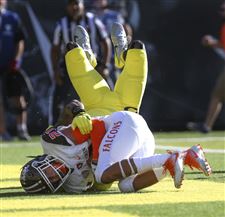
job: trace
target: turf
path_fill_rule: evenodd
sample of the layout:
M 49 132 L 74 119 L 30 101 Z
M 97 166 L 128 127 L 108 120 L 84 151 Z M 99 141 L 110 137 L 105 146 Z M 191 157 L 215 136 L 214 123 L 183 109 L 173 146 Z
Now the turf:
M 210 177 L 206 177 L 196 170 L 185 169 L 185 178 L 182 188 L 178 190 L 174 188 L 172 180 L 169 176 L 156 185 L 143 190 L 137 193 L 125 194 L 121 194 L 118 190 L 116 182 L 109 191 L 105 192 L 88 193 L 77 195 L 67 194 L 61 193 L 53 195 L 26 195 L 20 186 L 19 177 L 21 166 L 29 160 L 26 156 L 38 155 L 42 153 L 39 143 L 39 137 L 33 137 L 31 142 L 27 143 L 16 141 L 9 143 L 1 143 L 0 190 L 1 205 L 0 208 L 1 217 L 10 216 L 16 217 L 19 216 L 30 216 L 34 217 L 39 216 L 64 216 L 68 217 L 83 216 L 99 217 L 104 216 L 136 216 L 169 217 L 177 216 L 186 217 L 221 217 L 225 216 L 225 186 L 224 182 L 225 178 L 225 157 L 224 153 L 206 153 L 207 158 L 211 165 L 214 172 Z M 225 150 L 224 130 L 205 135 L 196 133 L 184 132 L 162 133 L 155 133 L 156 144 L 162 146 L 187 147 L 200 142 L 204 149 Z M 166 151 L 157 149 L 156 153 L 162 153 Z

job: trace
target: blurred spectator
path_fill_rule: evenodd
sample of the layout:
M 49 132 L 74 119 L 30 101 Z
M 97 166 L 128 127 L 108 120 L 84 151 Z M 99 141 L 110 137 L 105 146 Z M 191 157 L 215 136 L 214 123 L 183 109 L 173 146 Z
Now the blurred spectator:
M 27 105 L 25 98 L 22 93 L 22 89 L 24 84 L 24 79 L 21 70 L 22 57 L 24 52 L 24 45 L 25 35 L 22 26 L 20 18 L 17 13 L 10 11 L 6 9 L 7 4 L 7 0 L 0 0 L 0 96 L 0 139 L 5 140 L 12 140 L 11 136 L 7 133 L 5 119 L 5 112 L 4 114 L 6 108 L 16 115 L 17 131 L 17 135 L 19 139 L 24 140 L 31 140 L 27 130 L 27 113 L 26 109 Z M 4 104 L 8 106 L 4 109 Z
M 111 54 L 111 43 L 107 33 L 105 27 L 99 19 L 93 14 L 89 12 L 85 12 L 85 9 L 83 0 L 67 0 L 66 11 L 67 11 L 67 15 L 61 18 L 58 22 L 55 29 L 53 39 L 51 52 L 51 56 L 53 69 L 55 76 L 55 89 L 53 94 L 52 113 L 52 119 L 51 124 L 55 124 L 64 106 L 70 102 L 74 98 L 78 99 L 78 96 L 75 92 L 67 74 L 64 59 L 65 48 L 67 43 L 74 40 L 73 35 L 75 29 L 77 25 L 81 25 L 86 28 L 90 36 L 91 45 L 96 56 L 97 56 L 98 62 L 97 70 L 105 79 L 106 81 L 110 80 L 108 67 L 110 62 Z
M 203 123 L 201 123 L 189 122 L 187 125 L 188 129 L 193 130 L 195 130 L 204 133 L 208 133 L 212 129 L 215 122 L 222 108 L 222 106 L 225 101 L 225 67 L 217 79 L 217 80 L 211 95 L 211 97 L 208 108 L 207 112 L 206 117 Z M 202 44 L 211 48 L 215 50 L 216 51 L 220 51 L 217 49 L 223 49 L 223 59 L 225 56 L 225 24 L 224 22 L 221 28 L 220 36 L 219 40 L 210 35 L 205 35 L 202 40 Z M 225 18 L 225 3 L 224 1 L 221 7 L 221 12 L 220 12 L 222 17 Z
M 94 12 L 103 23 L 105 25 L 108 32 L 110 35 L 112 25 L 115 21 L 116 22 L 123 24 L 124 27 L 127 34 L 128 35 L 132 36 L 132 30 L 129 24 L 125 22 L 125 20 L 121 13 L 118 11 L 113 10 L 109 9 L 108 0 L 93 0 Z
M 126 22 L 127 23 L 131 26 L 133 31 L 138 31 L 138 30 L 140 23 L 140 13 L 139 4 L 137 0 L 108 0 L 110 4 L 111 8 L 112 8 L 117 11 L 122 15 Z
M 128 37 L 132 38 L 132 30 L 129 24 L 125 22 L 125 20 L 119 11 L 117 11 L 109 9 L 108 0 L 93 0 L 93 4 L 94 12 L 101 21 L 102 21 L 106 28 L 109 35 L 110 35 L 111 31 L 112 24 L 116 22 L 117 22 L 123 25 Z M 115 66 L 113 62 L 114 60 L 113 54 L 112 54 L 110 70 L 110 74 L 114 83 L 117 79 L 118 75 L 120 72 L 120 70 L 115 68 L 114 66 Z

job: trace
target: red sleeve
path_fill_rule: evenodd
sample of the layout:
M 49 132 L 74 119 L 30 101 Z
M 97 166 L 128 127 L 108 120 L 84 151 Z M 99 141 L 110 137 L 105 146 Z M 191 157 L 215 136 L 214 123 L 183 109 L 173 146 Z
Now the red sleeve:
M 92 143 L 93 151 L 93 160 L 97 160 L 98 159 L 99 151 L 99 147 L 106 132 L 104 121 L 98 120 L 92 120 L 93 126 L 93 128 L 90 134 L 91 139 Z
M 99 120 L 95 119 L 97 120 L 92 120 L 93 128 L 90 134 L 82 135 L 77 127 L 73 131 L 73 135 L 78 144 L 82 143 L 89 139 L 90 138 L 92 143 L 93 157 L 92 155 L 93 160 L 97 160 L 98 159 L 99 151 L 99 147 L 104 136 L 106 132 L 104 121 Z
M 72 130 L 72 132 L 73 136 L 78 144 L 80 144 L 86 141 L 90 138 L 90 134 L 81 135 L 83 134 L 81 134 L 79 129 L 76 127 L 76 128 Z
M 225 50 L 225 25 L 224 23 L 221 29 L 221 31 L 220 40 L 223 47 Z

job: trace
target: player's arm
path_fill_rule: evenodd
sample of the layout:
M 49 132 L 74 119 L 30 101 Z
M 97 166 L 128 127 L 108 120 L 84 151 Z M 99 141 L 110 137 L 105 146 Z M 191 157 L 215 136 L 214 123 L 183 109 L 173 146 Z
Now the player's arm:
M 14 71 L 18 71 L 20 68 L 22 62 L 22 58 L 24 53 L 25 47 L 25 40 L 26 36 L 24 28 L 22 23 L 18 15 L 17 17 L 17 27 L 15 35 L 15 45 L 16 43 L 15 55 L 13 61 L 11 63 L 11 70 Z
M 57 125 L 67 125 L 71 124 L 72 128 L 74 129 L 77 127 L 83 135 L 88 134 L 91 132 L 92 128 L 92 123 L 90 115 L 86 112 L 84 106 L 80 101 L 76 100 L 72 100 L 69 104 L 66 105 L 57 122 Z

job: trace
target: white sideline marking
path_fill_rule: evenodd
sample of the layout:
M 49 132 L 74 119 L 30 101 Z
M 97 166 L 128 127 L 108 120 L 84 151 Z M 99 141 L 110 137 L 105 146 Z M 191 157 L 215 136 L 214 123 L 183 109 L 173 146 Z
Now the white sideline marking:
M 21 143 L 17 143 L 3 142 L 5 143 L 0 143 L 0 148 L 4 148 L 17 147 L 31 147 L 40 145 L 41 148 L 41 143 L 39 142 L 33 142 L 31 143 L 27 142 Z
M 156 145 L 156 149 L 163 150 L 174 150 L 181 151 L 186 150 L 191 147 L 182 147 L 168 146 Z M 204 147 L 203 151 L 206 153 L 218 153 L 225 154 L 225 150 L 221 149 L 205 149 Z
M 160 139 L 155 138 L 155 140 L 157 140 L 159 142 L 176 141 L 174 142 L 197 142 L 195 141 L 199 142 L 204 141 L 202 142 L 207 141 L 224 141 L 225 143 L 225 137 L 194 137 L 190 138 L 186 137 L 187 138 L 158 138 Z
M 0 148 L 18 147 L 29 147 L 38 146 L 38 144 L 41 148 L 41 146 L 40 142 L 34 142 L 30 143 L 0 143 Z M 156 145 L 156 149 L 163 150 L 176 150 L 180 151 L 185 150 L 191 147 L 184 147 L 168 146 L 160 145 Z M 204 149 L 204 152 L 209 153 L 220 153 L 225 154 L 225 150 L 221 149 Z M 167 141 L 170 139 L 164 139 L 163 140 Z M 159 141 L 163 141 L 160 139 L 156 140 Z M 184 141 L 183 139 L 182 141 Z

